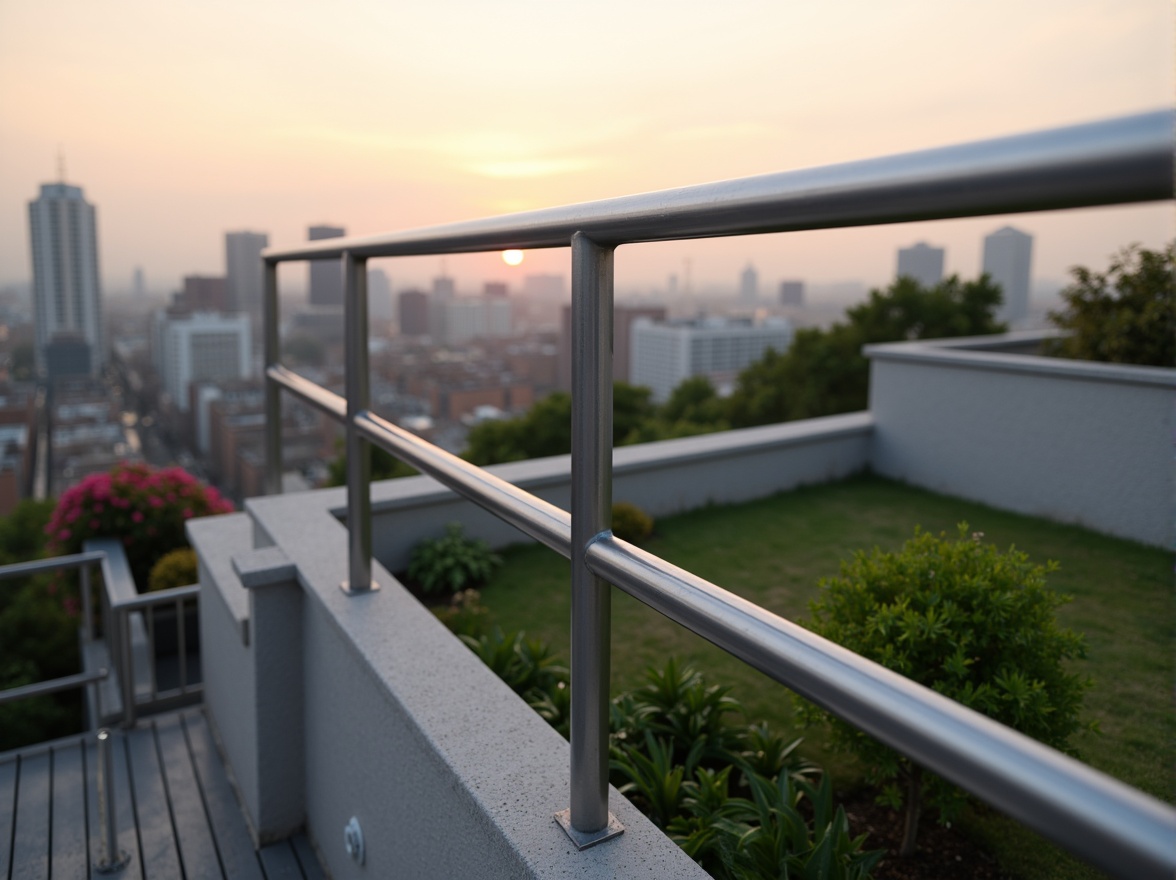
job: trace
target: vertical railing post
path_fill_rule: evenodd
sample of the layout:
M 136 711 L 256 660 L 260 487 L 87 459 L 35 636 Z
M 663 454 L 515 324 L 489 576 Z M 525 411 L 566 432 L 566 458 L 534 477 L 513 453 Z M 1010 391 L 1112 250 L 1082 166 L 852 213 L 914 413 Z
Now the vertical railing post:
M 608 743 L 610 656 L 610 585 L 590 572 L 584 559 L 588 545 L 611 525 L 612 429 L 613 248 L 603 247 L 578 232 L 572 240 L 572 369 L 571 602 L 571 729 L 570 808 L 555 815 L 557 820 L 580 850 L 620 834 L 624 829 L 608 810 Z
M 361 436 L 356 426 L 356 418 L 370 407 L 370 387 L 368 349 L 367 261 L 348 252 L 343 255 L 344 280 L 345 348 L 345 381 L 347 412 L 346 437 L 346 467 L 348 510 L 348 579 L 340 585 L 342 590 L 350 595 L 364 594 L 379 588 L 371 576 L 372 541 L 371 536 L 370 473 L 370 445 Z
M 269 495 L 281 494 L 282 455 L 281 442 L 281 387 L 267 375 L 269 368 L 280 363 L 277 264 L 266 259 L 263 263 L 263 376 L 265 403 L 265 492 Z
M 129 856 L 118 848 L 115 808 L 115 786 L 113 766 L 113 755 L 110 730 L 103 728 L 97 733 L 97 759 L 96 774 L 98 805 L 98 820 L 101 845 L 100 857 L 95 867 L 99 873 L 112 873 L 120 869 L 129 862 Z
M 120 668 L 119 672 L 123 703 L 123 723 L 125 727 L 133 727 L 136 722 L 136 688 L 133 649 L 131 635 L 131 612 L 124 608 L 116 608 L 112 614 L 119 632 Z
M 94 637 L 94 626 L 92 602 L 92 591 L 90 569 L 90 564 L 80 567 L 80 579 L 83 621 L 83 642 L 90 643 Z

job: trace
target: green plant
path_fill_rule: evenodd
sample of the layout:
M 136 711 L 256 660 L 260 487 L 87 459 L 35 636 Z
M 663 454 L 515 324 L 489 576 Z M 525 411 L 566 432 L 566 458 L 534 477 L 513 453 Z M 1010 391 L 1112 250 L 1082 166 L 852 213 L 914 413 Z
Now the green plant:
M 822 580 L 820 597 L 811 603 L 811 629 L 829 639 L 1051 746 L 1066 749 L 1068 738 L 1081 728 L 1079 709 L 1090 680 L 1066 670 L 1068 660 L 1084 656 L 1084 638 L 1057 625 L 1054 610 L 1069 600 L 1046 587 L 1046 577 L 1057 565 L 1036 565 L 1015 548 L 1002 552 L 961 523 L 956 540 L 919 531 L 896 553 L 858 553 L 842 566 L 840 577 Z M 902 855 L 914 852 L 921 805 L 926 798 L 948 819 L 962 806 L 964 794 L 936 777 L 924 776 L 919 766 L 848 725 L 832 720 L 833 743 L 856 754 L 866 767 L 868 780 L 882 787 L 881 802 L 907 810 Z M 830 717 L 811 706 L 809 718 Z
M 1069 336 L 1055 343 L 1054 352 L 1066 357 L 1090 360 L 1165 367 L 1176 366 L 1176 246 L 1175 242 L 1156 252 L 1134 246 L 1125 249 L 1112 259 L 1105 275 L 1077 266 L 1070 271 L 1076 281 L 1061 292 L 1065 307 L 1049 316 L 1059 328 L 1071 331 Z
M 181 548 L 170 552 L 159 559 L 151 569 L 148 580 L 148 591 L 156 591 L 194 584 L 198 582 L 198 564 L 195 551 L 190 548 Z
M 753 773 L 749 778 L 752 796 L 751 800 L 733 798 L 723 807 L 722 819 L 714 825 L 728 840 L 717 845 L 725 869 L 722 874 L 735 880 L 759 880 L 763 878 L 864 880 L 880 859 L 882 851 L 863 851 L 866 835 L 851 838 L 846 814 L 839 805 L 834 809 L 831 785 L 826 775 L 818 786 L 782 773 L 773 779 Z M 807 808 L 802 807 L 802 800 L 807 801 Z
M 501 564 L 501 557 L 492 551 L 484 540 L 467 538 L 459 521 L 447 524 L 445 535 L 437 539 L 421 541 L 413 549 L 408 570 L 408 577 L 415 581 L 426 594 L 454 593 L 469 587 L 477 587 L 487 580 L 495 568 Z
M 137 588 L 142 590 L 147 583 L 152 566 L 165 553 L 188 545 L 184 526 L 189 518 L 231 512 L 233 508 L 214 488 L 206 486 L 180 468 L 157 470 L 145 464 L 123 462 L 108 473 L 91 475 L 63 493 L 46 528 L 49 552 L 55 555 L 80 552 L 86 538 L 105 537 L 121 539 Z
M 522 632 L 506 635 L 496 626 L 490 632 L 477 637 L 466 635 L 461 636 L 463 642 L 500 678 L 520 696 L 552 726 L 567 737 L 570 718 L 569 673 L 545 643 L 536 639 L 527 640 Z
M 611 514 L 612 532 L 616 537 L 634 544 L 639 544 L 648 538 L 653 532 L 654 522 L 652 518 L 637 505 L 627 502 L 618 502 L 613 504 Z

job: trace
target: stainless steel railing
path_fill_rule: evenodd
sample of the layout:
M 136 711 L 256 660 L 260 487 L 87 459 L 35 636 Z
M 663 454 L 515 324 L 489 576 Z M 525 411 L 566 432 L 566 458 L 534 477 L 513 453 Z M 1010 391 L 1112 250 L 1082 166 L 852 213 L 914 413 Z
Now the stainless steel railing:
M 328 240 L 264 252 L 267 492 L 281 492 L 280 395 L 284 389 L 346 424 L 349 566 L 346 592 L 371 590 L 370 443 L 378 445 L 572 560 L 571 807 L 556 817 L 579 847 L 591 846 L 622 830 L 607 810 L 607 745 L 610 583 L 1115 875 L 1127 877 L 1170 877 L 1176 869 L 1176 811 L 1165 805 L 611 536 L 608 528 L 611 490 L 613 255 L 616 246 L 637 242 L 766 233 L 1165 200 L 1173 197 L 1173 112 L 1162 111 L 1083 125 L 854 163 L 743 179 L 387 235 Z M 366 261 L 371 258 L 550 247 L 571 247 L 573 390 L 571 515 L 457 458 L 372 414 L 368 390 Z M 342 259 L 345 277 L 346 395 L 341 398 L 284 369 L 279 363 L 277 266 L 284 261 Z
M 200 701 L 203 684 L 191 681 L 185 620 L 187 610 L 198 608 L 199 585 L 186 586 L 137 595 L 118 542 L 99 542 L 111 548 L 0 566 L 0 582 L 47 572 L 78 569 L 80 574 L 81 614 L 80 636 L 84 663 L 87 650 L 105 643 L 106 652 L 103 664 L 75 674 L 0 691 L 0 704 L 77 688 L 91 688 L 92 724 L 118 722 L 131 727 L 140 713 L 163 710 Z M 176 686 L 161 688 L 158 678 L 156 609 L 172 608 L 176 630 L 177 659 Z M 104 703 L 99 685 L 113 674 L 117 677 L 119 705 L 112 711 Z M 99 565 L 103 575 L 97 616 L 94 610 L 91 567 Z M 135 647 L 141 626 L 143 633 L 137 659 Z

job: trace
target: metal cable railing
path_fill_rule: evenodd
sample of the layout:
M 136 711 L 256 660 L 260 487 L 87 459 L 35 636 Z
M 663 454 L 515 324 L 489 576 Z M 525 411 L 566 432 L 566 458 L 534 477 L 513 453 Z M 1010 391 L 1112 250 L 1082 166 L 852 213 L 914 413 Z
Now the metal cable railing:
M 281 492 L 280 395 L 284 389 L 346 424 L 349 579 L 341 586 L 352 595 L 379 587 L 371 579 L 370 444 L 378 445 L 572 560 L 570 807 L 556 817 L 579 848 L 594 845 L 623 830 L 607 810 L 610 583 L 1113 874 L 1128 877 L 1171 877 L 1176 868 L 1176 810 L 611 536 L 613 252 L 626 243 L 803 230 L 1166 200 L 1173 198 L 1173 112 L 1161 111 L 1084 125 L 854 163 L 736 180 L 381 236 L 333 239 L 264 252 L 267 492 Z M 572 510 L 567 513 L 389 423 L 369 411 L 366 263 L 369 258 L 570 246 L 572 279 Z M 342 398 L 290 372 L 279 364 L 277 266 L 283 261 L 342 259 L 345 279 L 346 394 Z

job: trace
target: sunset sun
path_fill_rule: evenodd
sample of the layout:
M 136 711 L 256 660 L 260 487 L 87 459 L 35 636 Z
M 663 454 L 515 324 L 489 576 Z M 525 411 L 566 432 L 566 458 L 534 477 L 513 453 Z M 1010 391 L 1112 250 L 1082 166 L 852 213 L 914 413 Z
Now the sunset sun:
M 507 265 L 514 266 L 520 265 L 524 259 L 524 253 L 522 250 L 513 249 L 502 251 L 502 259 Z

